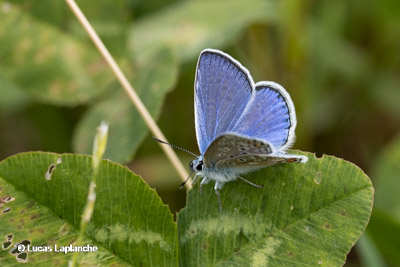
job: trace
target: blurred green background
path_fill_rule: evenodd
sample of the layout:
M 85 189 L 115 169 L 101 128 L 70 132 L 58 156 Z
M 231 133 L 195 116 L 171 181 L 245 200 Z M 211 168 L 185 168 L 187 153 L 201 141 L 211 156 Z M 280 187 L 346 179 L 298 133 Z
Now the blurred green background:
M 255 81 L 270 80 L 280 83 L 290 92 L 295 105 L 298 119 L 296 149 L 315 152 L 317 156 L 328 154 L 349 160 L 362 168 L 372 179 L 376 189 L 374 210 L 367 231 L 349 255 L 347 266 L 400 266 L 400 113 L 400 1 L 396 0 L 278 1 L 240 0 L 207 1 L 140 0 L 87 0 L 77 2 L 129 78 L 170 142 L 198 153 L 194 129 L 193 88 L 196 62 L 200 51 L 207 47 L 220 49 L 230 54 L 248 68 Z M 0 2 L 0 160 L 19 152 L 35 150 L 89 153 L 96 126 L 104 119 L 110 124 L 109 143 L 105 157 L 127 165 L 154 187 L 174 213 L 185 206 L 185 192 L 178 189 L 180 179 L 156 143 L 110 71 L 64 1 L 38 1 L 14 0 Z M 193 158 L 177 151 L 185 165 Z

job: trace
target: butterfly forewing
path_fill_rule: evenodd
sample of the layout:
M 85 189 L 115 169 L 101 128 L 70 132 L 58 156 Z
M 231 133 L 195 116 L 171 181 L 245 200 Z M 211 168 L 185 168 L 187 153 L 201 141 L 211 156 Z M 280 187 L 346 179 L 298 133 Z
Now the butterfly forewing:
M 238 62 L 226 54 L 216 50 L 206 49 L 200 55 L 197 67 L 195 83 L 195 121 L 197 138 L 201 154 L 204 154 L 207 148 L 216 137 L 224 133 L 231 131 L 237 121 L 245 109 L 253 91 L 254 83 L 248 71 Z
M 235 133 L 230 133 L 219 136 L 210 144 L 204 155 L 203 161 L 206 168 L 214 167 L 218 166 L 220 162 L 232 159 L 246 157 L 252 155 L 268 155 L 274 153 L 274 148 L 268 143 L 264 141 L 234 134 Z

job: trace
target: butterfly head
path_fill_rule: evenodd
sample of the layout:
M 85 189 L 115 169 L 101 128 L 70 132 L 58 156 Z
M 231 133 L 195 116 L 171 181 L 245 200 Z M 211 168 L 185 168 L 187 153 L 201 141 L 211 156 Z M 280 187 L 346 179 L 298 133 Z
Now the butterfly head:
M 191 171 L 196 173 L 199 172 L 203 171 L 204 166 L 203 165 L 203 157 L 201 156 L 199 157 L 194 160 L 190 162 L 189 166 Z

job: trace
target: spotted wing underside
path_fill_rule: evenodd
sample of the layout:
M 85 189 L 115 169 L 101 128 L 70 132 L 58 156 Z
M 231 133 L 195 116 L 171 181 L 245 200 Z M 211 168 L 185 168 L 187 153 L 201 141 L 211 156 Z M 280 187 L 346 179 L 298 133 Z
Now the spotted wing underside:
M 232 133 L 228 133 L 222 135 L 218 137 L 213 141 L 205 152 L 203 160 L 206 167 L 212 167 L 216 165 L 220 161 L 234 158 L 240 156 L 255 154 L 261 154 L 265 155 L 273 153 L 274 149 L 272 145 L 262 140 L 254 139 Z
M 248 137 L 231 133 L 222 135 L 215 139 L 210 145 L 205 154 L 203 160 L 206 168 L 211 168 L 209 167 L 218 168 L 233 168 L 237 167 L 247 171 L 277 164 L 282 163 L 303 162 L 307 162 L 307 157 L 299 155 L 291 155 L 280 153 L 275 153 L 275 149 L 271 144 L 259 139 L 252 139 Z
M 216 167 L 219 168 L 227 168 L 225 167 L 235 168 L 235 167 L 243 169 L 243 171 L 250 171 L 253 169 L 257 169 L 278 164 L 285 163 L 297 163 L 306 162 L 307 158 L 303 156 L 299 155 L 279 155 L 281 154 L 276 155 L 272 154 L 273 155 L 255 155 L 250 154 L 248 155 L 235 157 L 230 159 L 220 160 L 222 161 L 217 162 Z

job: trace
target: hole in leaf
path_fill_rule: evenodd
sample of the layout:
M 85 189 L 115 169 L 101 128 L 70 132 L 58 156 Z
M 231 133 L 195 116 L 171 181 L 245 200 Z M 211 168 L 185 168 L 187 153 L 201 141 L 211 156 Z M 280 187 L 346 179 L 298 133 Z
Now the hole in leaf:
M 5 203 L 7 203 L 15 200 L 15 198 L 10 196 L 3 196 L 5 197 L 1 197 L 0 202 Z
M 53 162 L 48 168 L 48 169 L 45 175 L 46 180 L 51 180 L 51 177 L 55 169 L 56 166 Z
M 31 241 L 29 240 L 24 240 L 19 243 L 20 244 L 21 244 L 25 246 L 30 245 L 31 245 Z
M 2 246 L 3 250 L 7 250 L 12 244 L 12 242 L 8 241 L 4 242 L 3 241 Z
M 11 211 L 11 208 L 5 208 L 3 211 L 3 213 L 7 213 Z
M 27 262 L 28 256 L 29 255 L 25 252 L 23 252 L 16 256 L 18 262 Z
M 10 254 L 15 255 L 20 253 L 20 252 L 16 246 L 15 249 L 14 247 L 11 251 L 10 249 Z
M 8 241 L 11 241 L 13 237 L 13 234 L 8 234 L 6 237 Z

